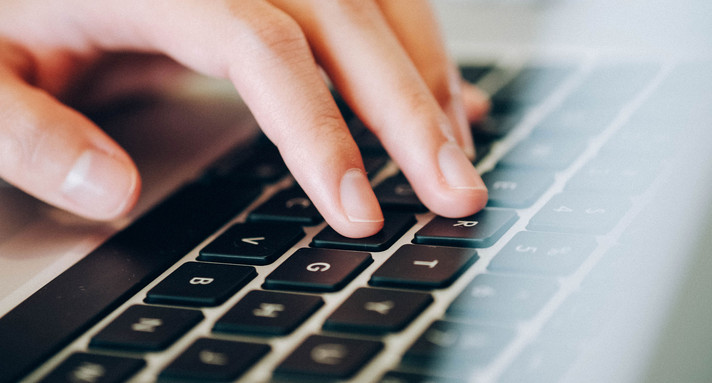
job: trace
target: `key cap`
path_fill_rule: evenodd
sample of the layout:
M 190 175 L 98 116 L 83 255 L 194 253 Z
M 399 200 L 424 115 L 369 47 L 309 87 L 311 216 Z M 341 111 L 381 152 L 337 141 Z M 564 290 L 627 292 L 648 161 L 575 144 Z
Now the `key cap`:
M 600 104 L 578 104 L 574 105 L 567 105 L 559 107 L 536 126 L 532 133 L 538 136 L 555 136 L 562 137 L 579 136 L 592 137 L 600 133 L 610 125 L 620 110 L 621 105 L 612 105 L 608 107 L 601 106 Z
M 415 234 L 414 243 L 421 244 L 478 248 L 491 246 L 515 223 L 518 217 L 515 211 L 486 208 L 474 215 L 465 218 L 455 219 L 436 217 Z
M 372 274 L 369 284 L 376 286 L 427 289 L 432 289 L 448 287 L 471 265 L 479 258 L 474 250 L 445 247 L 441 247 L 418 245 L 405 245 L 400 248 L 382 265 Z
M 318 379 L 346 379 L 351 377 L 369 362 L 383 347 L 382 342 L 367 340 L 343 338 L 319 335 L 313 335 L 308 338 L 276 368 L 275 372 L 277 376 L 288 378 L 300 378 L 309 380 Z
M 510 329 L 479 324 L 469 324 L 442 320 L 434 322 L 408 349 L 401 362 L 404 369 L 429 375 L 467 377 L 473 370 L 486 366 L 496 358 L 514 338 L 515 333 Z
M 256 290 L 250 292 L 244 297 L 215 323 L 213 331 L 225 333 L 240 333 L 252 335 L 288 335 L 323 305 L 323 301 L 320 297 L 311 295 Z
M 389 371 L 377 382 L 382 383 L 466 383 L 467 379 L 462 379 L 438 376 L 428 376 L 409 372 L 397 371 Z
M 553 174 L 549 172 L 532 170 L 528 171 L 497 168 L 482 175 L 483 180 L 488 188 L 489 195 L 488 206 L 497 207 L 524 208 L 531 206 L 553 183 L 554 179 Z
M 564 192 L 553 197 L 530 221 L 527 228 L 533 231 L 542 231 L 572 233 L 605 234 L 615 226 L 625 214 L 630 207 L 630 202 L 624 197 L 612 195 L 587 194 L 581 194 L 570 192 Z
M 402 173 L 396 175 L 385 180 L 374 188 L 377 198 L 383 209 L 388 210 L 406 211 L 415 213 L 428 211 L 416 195 L 410 184 Z
M 84 382 L 99 383 L 120 383 L 126 381 L 144 367 L 146 363 L 141 359 L 103 355 L 84 353 L 75 353 L 70 356 L 41 381 L 44 383 L 80 383 Z
M 260 359 L 270 351 L 270 346 L 263 344 L 231 341 L 205 338 L 201 338 L 196 341 L 176 359 L 172 362 L 160 373 L 158 378 L 195 381 L 218 381 L 223 382 L 236 380 L 250 368 Z
M 156 351 L 165 349 L 181 336 L 187 332 L 203 319 L 202 313 L 197 310 L 178 309 L 172 308 L 135 305 L 130 307 L 94 336 L 90 342 L 90 347 L 118 349 L 132 351 Z
M 267 222 L 255 222 L 251 223 L 239 223 L 232 226 L 200 251 L 198 260 L 206 261 L 260 265 L 268 264 L 273 262 L 303 237 L 304 233 L 303 229 L 298 225 Z
M 301 188 L 296 185 L 288 189 L 280 191 L 273 196 L 266 202 L 249 214 L 249 221 L 288 222 L 308 226 L 319 224 L 323 219 L 317 210 Z
M 561 381 L 562 377 L 571 366 L 579 352 L 575 348 L 569 347 L 564 347 L 560 344 L 542 343 L 535 342 L 526 347 L 524 351 L 519 355 L 505 371 L 498 381 L 504 383 L 516 383 L 525 381 L 544 382 L 556 382 Z
M 528 66 L 521 71 L 508 83 L 493 96 L 493 103 L 506 101 L 510 102 L 514 102 L 525 105 L 534 105 L 540 103 L 552 94 L 554 90 L 561 85 L 566 78 L 573 72 L 574 68 L 563 66 Z
M 541 169 L 562 170 L 566 168 L 571 164 L 582 154 L 586 147 L 586 143 L 585 139 L 577 138 L 568 138 L 564 140 L 557 137 L 535 136 L 530 137 L 519 143 L 501 159 L 499 166 L 504 167 L 529 169 L 534 168 Z
M 516 234 L 492 260 L 487 269 L 496 272 L 500 272 L 557 275 L 567 275 L 575 271 L 584 260 L 588 258 L 597 245 L 595 238 L 590 236 L 553 233 L 533 232 L 521 232 Z
M 222 303 L 244 286 L 258 274 L 253 267 L 193 262 L 189 262 L 182 265 L 147 293 L 146 303 L 171 304 L 193 306 L 216 306 Z
M 447 311 L 452 317 L 465 319 L 472 321 L 490 323 L 500 325 L 512 325 L 519 321 L 527 320 L 533 317 L 553 295 L 557 290 L 557 282 L 549 279 L 530 277 L 519 277 L 487 274 L 477 275 L 472 282 L 454 301 Z
M 382 230 L 376 234 L 372 236 L 364 238 L 351 238 L 345 237 L 339 234 L 330 227 L 326 227 L 312 239 L 312 246 L 320 248 L 328 248 L 354 250 L 376 252 L 386 250 L 396 241 L 409 229 L 414 225 L 416 221 L 414 216 L 410 214 L 398 213 L 384 213 L 384 226 Z
M 471 83 L 476 83 L 483 77 L 489 73 L 493 69 L 492 65 L 483 64 L 485 65 L 465 65 L 460 68 L 461 74 L 464 79 Z
M 612 194 L 632 196 L 641 194 L 646 191 L 660 172 L 662 161 L 649 158 L 628 158 L 622 159 L 619 154 L 599 154 L 575 174 L 566 185 L 566 191 L 595 192 L 607 192 Z
M 423 293 L 381 289 L 365 288 L 358 289 L 327 318 L 323 326 L 324 330 L 331 331 L 377 334 L 383 334 L 402 330 L 433 301 L 432 297 L 428 294 Z
M 325 292 L 336 291 L 341 289 L 373 261 L 369 253 L 328 249 L 303 248 L 298 250 L 270 274 L 266 277 L 264 285 L 265 289 L 278 289 Z

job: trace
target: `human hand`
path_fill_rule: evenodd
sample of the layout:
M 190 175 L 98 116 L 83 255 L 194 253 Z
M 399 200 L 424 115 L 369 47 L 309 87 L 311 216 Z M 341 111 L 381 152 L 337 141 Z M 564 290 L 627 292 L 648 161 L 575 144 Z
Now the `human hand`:
M 467 158 L 475 154 L 467 120 L 482 116 L 487 107 L 486 99 L 473 86 L 463 86 L 443 47 L 435 20 L 424 0 L 251 0 L 215 1 L 181 0 L 160 1 L 114 0 L 4 0 L 0 8 L 0 177 L 48 203 L 89 218 L 105 220 L 122 216 L 137 202 L 140 186 L 138 171 L 128 155 L 94 123 L 57 100 L 70 88 L 76 78 L 107 52 L 133 51 L 163 54 L 191 69 L 207 75 L 230 79 L 268 137 L 275 143 L 293 175 L 327 221 L 337 231 L 346 236 L 361 237 L 374 234 L 383 226 L 383 215 L 367 179 L 359 152 L 323 80 L 321 68 L 358 116 L 375 133 L 411 183 L 418 196 L 431 211 L 450 218 L 472 214 L 484 206 L 488 195 L 481 179 Z

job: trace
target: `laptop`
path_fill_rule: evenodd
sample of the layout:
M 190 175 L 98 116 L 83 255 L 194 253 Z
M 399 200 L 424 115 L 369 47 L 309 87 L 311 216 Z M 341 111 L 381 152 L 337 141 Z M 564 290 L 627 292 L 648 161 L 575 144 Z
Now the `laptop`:
M 39 202 L 6 184 L 0 182 L 0 382 L 303 381 L 387 382 L 709 382 L 712 378 L 712 264 L 708 255 L 712 225 L 712 174 L 710 89 L 712 85 L 712 5 L 704 1 L 450 0 L 433 2 L 451 50 L 465 77 L 492 94 L 493 108 L 488 119 L 472 127 L 478 151 L 476 163 L 491 193 L 487 208 L 473 216 L 450 220 L 428 213 L 382 148 L 344 104 L 342 112 L 359 144 L 387 221 L 382 233 L 359 241 L 341 237 L 325 225 L 228 83 L 196 77 L 188 79 L 167 95 L 130 98 L 95 112 L 92 117 L 131 153 L 143 176 L 145 188 L 137 208 L 125 219 L 108 223 L 88 222 Z

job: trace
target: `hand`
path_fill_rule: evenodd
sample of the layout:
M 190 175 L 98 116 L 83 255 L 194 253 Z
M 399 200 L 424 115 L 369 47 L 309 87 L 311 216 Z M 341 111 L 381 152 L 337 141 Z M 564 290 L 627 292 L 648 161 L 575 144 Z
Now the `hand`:
M 434 17 L 423 0 L 248 0 L 217 1 L 189 0 L 4 0 L 0 7 L 0 177 L 47 202 L 88 218 L 107 220 L 126 214 L 138 197 L 141 181 L 132 160 L 114 141 L 85 117 L 58 101 L 77 77 L 106 53 L 132 51 L 162 54 L 199 73 L 230 79 L 267 135 L 279 149 L 289 169 L 327 221 L 336 230 L 345 236 L 360 237 L 375 234 L 383 225 L 383 215 L 367 179 L 359 152 L 323 80 L 321 68 L 359 117 L 375 133 L 402 170 L 425 205 L 439 215 L 454 217 L 472 214 L 485 206 L 487 195 L 483 182 L 467 158 L 475 153 L 466 117 L 477 118 L 487 110 L 486 98 L 472 86 L 463 86 L 443 47 Z

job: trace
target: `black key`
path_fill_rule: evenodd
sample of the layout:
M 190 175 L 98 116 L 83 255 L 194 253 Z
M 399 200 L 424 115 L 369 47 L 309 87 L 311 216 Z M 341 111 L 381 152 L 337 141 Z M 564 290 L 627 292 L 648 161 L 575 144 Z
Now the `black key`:
M 471 83 L 476 83 L 494 68 L 490 65 L 465 65 L 459 68 L 463 79 Z
M 259 193 L 260 187 L 204 180 L 187 186 L 86 256 L 0 319 L 0 369 L 3 373 L 0 382 L 15 381 L 94 325 L 157 277 L 246 207 Z M 108 271 L 106 265 L 113 265 Z
M 386 154 L 380 154 L 376 153 L 374 154 L 367 154 L 362 157 L 364 164 L 365 170 L 369 179 L 373 179 L 378 173 L 382 169 L 383 169 L 390 159 Z
M 469 286 L 457 297 L 448 310 L 448 314 L 454 317 L 466 319 L 470 321 L 491 323 L 499 325 L 514 324 L 518 321 L 531 319 L 549 300 L 557 290 L 557 281 L 541 278 L 506 276 L 487 274 L 477 275 Z
M 279 289 L 326 292 L 336 291 L 341 289 L 372 262 L 370 254 L 361 252 L 325 249 L 303 248 L 298 250 L 269 275 L 265 279 L 264 287 L 268 289 Z
M 273 196 L 266 202 L 249 214 L 249 221 L 263 221 L 290 222 L 308 226 L 315 225 L 323 221 L 322 217 L 301 188 L 296 185 L 288 189 L 280 191 Z
M 136 305 L 130 307 L 92 338 L 90 342 L 90 347 L 108 348 L 135 351 L 156 351 L 165 349 L 187 332 L 203 319 L 202 313 L 197 310 L 192 310 Z
M 298 225 L 269 222 L 236 223 L 201 250 L 198 260 L 205 261 L 262 265 L 268 264 L 273 262 L 290 248 L 304 236 L 304 230 Z
M 234 182 L 240 180 L 262 184 L 274 182 L 287 175 L 288 170 L 276 146 L 269 141 L 266 137 L 262 136 L 254 143 L 246 147 L 241 147 L 225 156 L 208 172 L 208 177 L 216 177 Z
M 351 377 L 363 367 L 383 348 L 383 344 L 377 341 L 354 339 L 317 335 L 313 335 L 308 338 L 276 368 L 275 374 L 289 378 L 316 379 L 346 379 Z
M 438 376 L 428 376 L 411 372 L 395 371 L 389 371 L 377 382 L 382 383 L 467 383 L 466 379 L 453 378 Z
M 518 144 L 501 159 L 499 165 L 503 167 L 521 168 L 528 169 L 534 168 L 543 169 L 562 170 L 566 168 L 570 165 L 582 154 L 586 147 L 586 140 L 577 137 L 564 139 L 555 137 L 537 136 L 531 136 Z
M 235 380 L 247 371 L 255 363 L 270 351 L 270 346 L 263 344 L 231 341 L 203 338 L 199 338 L 175 360 L 166 367 L 160 374 L 160 378 L 195 381 L 218 381 L 222 382 Z
M 482 177 L 488 189 L 489 193 L 488 206 L 499 207 L 522 208 L 529 207 L 553 184 L 554 178 L 550 172 L 532 170 L 528 171 L 511 169 L 502 169 L 498 168 L 489 172 L 485 173 Z
M 624 197 L 613 195 L 587 194 L 577 194 L 570 192 L 566 192 L 554 196 L 530 221 L 527 227 L 529 230 L 538 231 L 601 234 L 608 233 L 620 220 L 632 204 Z
M 147 364 L 141 359 L 83 353 L 75 353 L 69 357 L 41 381 L 48 383 L 118 383 L 125 382 Z
M 319 296 L 289 293 L 273 292 L 257 290 L 249 293 L 216 322 L 213 331 L 228 333 L 242 333 L 252 335 L 285 335 L 290 333 L 323 305 L 323 301 Z
M 486 208 L 474 215 L 459 219 L 453 219 L 441 217 L 436 217 L 415 234 L 414 242 L 420 244 L 478 248 L 491 246 L 515 223 L 518 217 L 515 211 Z
M 369 283 L 374 286 L 428 289 L 443 288 L 449 286 L 471 265 L 479 258 L 474 250 L 457 248 L 414 245 L 405 245 L 400 248 L 378 269 L 373 273 Z
M 519 124 L 523 117 L 523 113 L 509 113 L 511 114 L 490 115 L 478 122 L 471 125 L 471 129 L 474 135 L 477 139 L 474 141 L 481 141 L 483 138 L 491 140 L 501 138 L 505 136 L 515 127 Z
M 216 306 L 222 303 L 244 286 L 258 274 L 253 267 L 193 262 L 189 262 L 182 265 L 147 293 L 146 302 L 168 304 L 195 306 Z
M 435 321 L 406 352 L 401 362 L 405 369 L 422 373 L 439 376 L 447 376 L 468 377 L 473 370 L 486 366 L 494 360 L 514 338 L 515 332 L 510 329 L 492 326 L 445 321 Z
M 326 227 L 312 239 L 312 246 L 322 248 L 328 248 L 367 251 L 376 252 L 386 250 L 396 241 L 409 229 L 414 225 L 416 221 L 414 216 L 410 214 L 398 213 L 387 213 L 383 215 L 385 220 L 383 229 L 376 234 L 372 236 L 364 238 L 351 238 L 345 237 L 339 234 L 330 227 Z
M 374 188 L 377 198 L 383 209 L 390 210 L 406 211 L 414 213 L 427 211 L 427 209 L 418 198 L 408 181 L 402 173 L 396 175 L 385 180 Z
M 588 258 L 597 245 L 595 238 L 590 236 L 554 233 L 530 232 L 519 232 L 500 250 L 489 264 L 488 269 L 495 272 L 505 272 L 558 275 L 568 275 L 577 269 L 584 260 Z
M 433 301 L 432 297 L 425 293 L 369 288 L 359 288 L 329 316 L 324 323 L 323 328 L 328 331 L 336 331 L 377 334 L 383 334 L 402 330 Z

